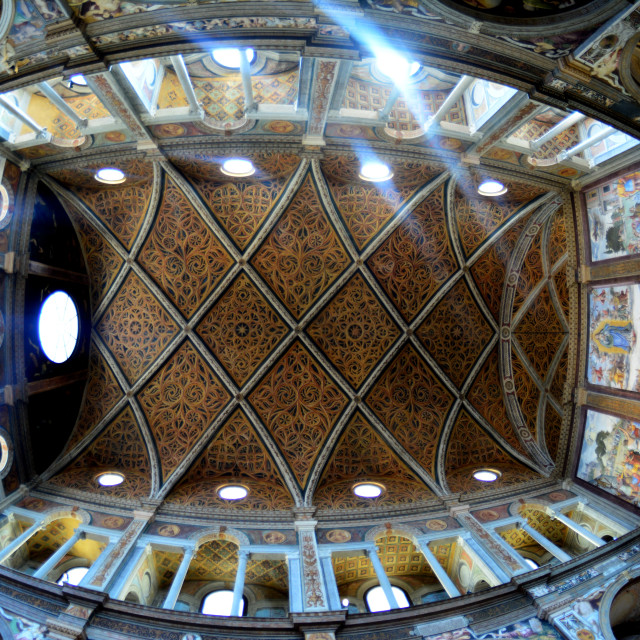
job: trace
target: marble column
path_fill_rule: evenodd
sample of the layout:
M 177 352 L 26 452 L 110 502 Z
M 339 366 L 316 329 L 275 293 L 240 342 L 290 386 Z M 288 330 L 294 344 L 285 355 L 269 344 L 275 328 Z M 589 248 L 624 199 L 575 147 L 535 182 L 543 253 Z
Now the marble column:
M 289 600 L 290 612 L 303 612 L 303 596 L 302 589 L 301 566 L 299 554 L 295 553 L 296 554 L 287 554 L 287 558 L 289 586 Z
M 0 551 L 0 563 L 2 563 L 8 558 L 23 544 L 45 526 L 39 521 L 30 526 L 30 527 L 17 537 L 6 547 Z
M 601 538 L 587 530 L 583 527 L 568 517 L 563 514 L 550 509 L 549 509 L 548 513 L 555 519 L 561 522 L 579 535 L 598 547 L 602 546 L 606 543 Z
M 72 536 L 48 558 L 33 575 L 33 577 L 46 580 L 49 574 L 71 549 L 84 535 L 84 531 L 79 526 Z
M 90 583 L 94 576 L 100 569 L 102 565 L 106 562 L 116 545 L 116 541 L 111 539 L 99 556 L 94 562 L 90 569 L 80 582 L 78 586 L 89 588 L 91 588 Z
M 417 540 L 420 549 L 439 582 L 450 597 L 456 597 L 461 595 L 456 586 L 441 565 L 429 547 L 428 541 L 421 539 Z
M 571 556 L 533 528 L 525 521 L 520 521 L 520 528 L 524 531 L 541 546 L 562 562 L 566 562 L 570 560 Z
M 376 547 L 374 545 L 373 549 L 367 549 L 367 554 L 373 565 L 378 581 L 384 592 L 391 609 L 395 609 L 399 608 L 395 595 L 392 590 L 392 586 L 387 576 L 383 566 L 378 556 Z
M 122 593 L 125 586 L 140 563 L 144 555 L 149 548 L 148 545 L 140 545 L 131 553 L 125 565 L 121 569 L 117 579 L 108 591 L 110 597 L 114 599 L 119 599 L 127 595 Z M 89 586 L 95 589 L 95 579 L 91 581 Z
M 331 552 L 329 551 L 320 552 L 320 561 L 328 598 L 330 610 L 340 610 L 343 608 L 336 581 L 335 574 L 333 568 Z
M 240 609 L 242 601 L 244 586 L 247 563 L 250 555 L 248 551 L 239 548 L 238 557 L 238 565 L 235 580 L 233 594 L 233 599 L 231 609 L 231 616 L 242 616 Z
M 298 535 L 299 552 L 300 556 L 303 599 L 303 611 L 326 611 L 328 607 L 328 600 L 322 575 L 317 546 L 315 528 L 316 520 L 299 520 L 295 524 Z
M 505 584 L 509 582 L 510 578 L 506 572 L 495 562 L 491 556 L 473 536 L 470 532 L 466 532 L 462 537 L 463 542 L 467 549 L 475 559 L 486 567 L 486 571 L 494 576 L 496 582 L 493 586 L 497 586 L 497 584 Z
M 195 551 L 194 547 L 189 547 L 184 550 L 183 557 L 179 567 L 175 574 L 169 591 L 163 604 L 163 609 L 173 609 L 176 603 L 185 579 L 193 556 Z

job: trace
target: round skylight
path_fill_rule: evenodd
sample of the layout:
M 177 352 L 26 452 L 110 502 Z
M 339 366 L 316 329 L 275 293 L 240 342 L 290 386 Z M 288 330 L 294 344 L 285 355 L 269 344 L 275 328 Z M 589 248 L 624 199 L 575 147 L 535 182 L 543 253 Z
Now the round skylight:
M 106 472 L 99 475 L 97 479 L 98 484 L 104 487 L 111 487 L 116 486 L 120 484 L 124 481 L 124 475 L 120 473 L 116 472 Z
M 483 482 L 494 482 L 500 477 L 500 473 L 496 471 L 488 469 L 479 469 L 473 473 L 473 477 L 477 480 Z
M 248 495 L 248 489 L 241 485 L 226 485 L 219 488 L 217 492 L 219 497 L 226 500 L 240 500 L 244 498 Z
M 421 65 L 417 62 L 408 60 L 394 51 L 386 51 L 380 54 L 376 59 L 376 65 L 380 73 L 395 81 L 404 81 L 417 73 Z
M 364 483 L 359 483 L 353 486 L 353 493 L 357 496 L 363 498 L 371 499 L 379 497 L 383 492 L 384 488 L 383 485 L 376 483 L 372 483 L 362 482 Z
M 507 192 L 507 189 L 504 184 L 496 180 L 490 179 L 484 181 L 480 183 L 477 190 L 480 195 L 487 196 L 496 196 L 501 195 Z
M 380 182 L 385 181 L 391 178 L 394 175 L 389 166 L 376 160 L 374 161 L 368 161 L 363 164 L 359 175 L 361 179 L 374 182 Z
M 227 68 L 238 69 L 241 65 L 241 55 L 245 54 L 249 65 L 255 59 L 255 51 L 250 48 L 246 49 L 230 48 L 217 48 L 212 51 L 212 57 L 216 63 Z
M 240 158 L 232 158 L 225 161 L 222 165 L 221 169 L 224 174 L 234 177 L 246 177 L 251 175 L 255 172 L 255 168 L 252 163 L 248 160 Z
M 77 308 L 71 297 L 63 291 L 56 291 L 47 297 L 41 308 L 38 331 L 41 345 L 46 356 L 55 363 L 61 363 L 67 360 L 73 352 L 77 343 L 79 331 L 79 321 Z
M 75 74 L 71 76 L 70 75 L 69 81 L 73 84 L 81 86 L 86 86 L 87 82 L 85 78 L 82 74 Z
M 112 167 L 105 167 L 97 171 L 95 175 L 95 179 L 102 183 L 109 184 L 118 184 L 123 183 L 126 179 L 124 172 L 119 169 Z

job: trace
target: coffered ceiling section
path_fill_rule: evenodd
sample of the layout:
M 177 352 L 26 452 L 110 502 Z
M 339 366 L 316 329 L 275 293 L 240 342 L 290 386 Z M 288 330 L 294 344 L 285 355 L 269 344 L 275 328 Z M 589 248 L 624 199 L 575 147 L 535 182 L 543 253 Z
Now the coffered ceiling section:
M 510 178 L 507 193 L 492 199 L 477 195 L 478 174 L 389 156 L 394 176 L 383 182 L 362 181 L 355 155 L 326 153 L 322 160 L 306 160 L 292 153 L 259 151 L 247 156 L 257 168 L 253 176 L 235 179 L 219 170 L 226 155 L 197 146 L 153 163 L 136 157 L 111 159 L 128 177 L 121 185 L 100 185 L 89 178 L 97 166 L 57 169 L 47 178 L 69 210 L 85 252 L 91 279 L 93 312 L 92 355 L 84 405 L 64 453 L 50 471 L 49 490 L 79 495 L 86 492 L 112 498 L 164 499 L 167 509 L 278 510 L 312 504 L 324 510 L 399 508 L 435 502 L 448 493 L 487 491 L 487 486 L 471 477 L 474 469 L 489 467 L 502 473 L 495 486 L 507 487 L 547 476 L 562 448 L 562 404 L 567 365 L 569 291 L 564 273 L 567 254 L 563 214 L 555 194 Z M 385 491 L 373 501 L 353 495 L 353 484 L 364 480 L 383 484 Z M 215 489 L 230 482 L 245 485 L 249 496 L 236 502 L 219 498 Z M 99 488 L 94 477 L 105 469 L 123 472 L 126 482 L 114 488 Z

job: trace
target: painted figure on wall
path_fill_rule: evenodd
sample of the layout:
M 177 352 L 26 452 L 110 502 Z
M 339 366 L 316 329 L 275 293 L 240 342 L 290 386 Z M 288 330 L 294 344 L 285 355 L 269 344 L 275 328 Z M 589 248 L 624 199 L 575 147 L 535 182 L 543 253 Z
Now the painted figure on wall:
M 594 189 L 587 190 L 585 194 L 591 242 L 591 257 L 593 261 L 603 260 L 640 253 L 640 170 L 622 176 Z
M 608 288 L 598 287 L 591 290 L 589 296 L 590 322 L 589 355 L 587 370 L 587 378 L 590 383 L 630 391 L 640 392 L 640 355 L 637 340 L 636 324 L 640 316 L 640 292 L 639 285 L 622 285 Z
M 580 458 L 577 473 L 578 477 L 632 504 L 640 505 L 640 423 L 627 420 L 589 410 L 587 415 Z
M 428 637 L 424 640 L 493 640 L 508 639 L 517 640 L 521 639 L 536 640 L 561 640 L 561 635 L 549 623 L 541 621 L 537 618 L 531 618 L 497 629 L 494 631 L 477 634 L 470 628 L 464 628 Z

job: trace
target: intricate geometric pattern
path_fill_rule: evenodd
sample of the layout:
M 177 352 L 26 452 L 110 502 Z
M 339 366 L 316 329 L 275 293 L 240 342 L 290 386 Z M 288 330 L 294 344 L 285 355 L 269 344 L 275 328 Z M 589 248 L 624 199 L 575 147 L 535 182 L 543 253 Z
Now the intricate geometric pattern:
M 130 273 L 104 314 L 97 327 L 97 332 L 113 354 L 130 383 L 134 381 L 153 363 L 164 348 L 177 332 L 177 326 L 142 281 L 134 273 Z
M 312 338 L 353 387 L 358 388 L 373 368 L 400 334 L 400 331 L 360 274 L 356 274 L 340 291 L 315 319 L 307 331 Z
M 498 348 L 496 347 L 488 357 L 467 394 L 467 399 L 487 421 L 498 434 L 505 438 L 508 443 L 521 453 L 525 452 L 506 413 L 500 378 Z
M 438 441 L 449 410 L 454 401 L 452 396 L 431 372 L 412 345 L 407 344 L 386 369 L 368 395 L 366 401 L 381 421 L 399 441 L 430 474 L 434 476 Z
M 551 225 L 551 230 L 549 238 L 549 262 L 552 267 L 560 258 L 566 254 L 567 250 L 567 233 L 564 212 L 562 208 L 559 208 L 552 218 Z
M 202 321 L 196 331 L 233 378 L 238 385 L 242 386 L 273 349 L 287 333 L 288 329 L 279 316 L 245 274 L 241 273 Z
M 300 158 L 292 154 L 270 153 L 254 153 L 246 156 L 256 168 L 256 173 L 248 179 L 231 179 L 220 171 L 220 158 L 204 152 L 186 152 L 170 156 L 172 160 L 188 177 L 213 214 L 240 250 L 244 250 L 273 208 L 300 162 Z
M 457 264 L 448 239 L 444 207 L 444 197 L 445 189 L 444 184 L 422 201 L 371 257 L 367 263 L 370 268 L 388 295 L 407 321 L 413 320 L 428 299 L 457 270 Z
M 97 487 L 95 476 L 101 472 L 117 470 L 122 472 L 125 477 L 124 482 L 114 487 L 100 487 L 101 494 L 121 498 L 148 497 L 150 490 L 151 467 L 148 453 L 131 409 L 127 406 L 84 452 L 62 471 L 51 478 L 49 482 L 63 488 L 94 492 Z
M 112 247 L 105 240 L 86 220 L 82 213 L 74 207 L 67 204 L 67 209 L 79 234 L 82 243 L 86 265 L 90 280 L 91 305 L 94 312 L 98 307 L 105 294 L 115 279 L 122 266 L 125 262 Z
M 293 501 L 272 458 L 252 427 L 244 413 L 238 408 L 217 433 L 202 455 L 196 460 L 180 483 L 167 497 L 167 502 L 189 506 L 208 507 L 221 507 L 233 510 L 270 510 L 287 509 L 293 506 Z M 240 483 L 250 489 L 247 498 L 239 501 L 224 500 L 218 497 L 215 487 L 230 482 Z
M 252 264 L 297 320 L 335 280 L 350 263 L 350 259 L 338 236 L 324 211 L 312 177 L 308 174 L 286 211 L 253 258 Z
M 395 455 L 362 415 L 358 412 L 354 415 L 338 443 L 324 470 L 314 497 L 314 504 L 321 508 L 342 510 L 354 508 L 398 504 L 411 504 L 432 498 L 434 494 Z M 378 498 L 372 499 L 359 498 L 351 490 L 354 482 L 360 480 L 378 481 L 385 486 L 385 490 Z
M 477 286 L 494 318 L 498 319 L 504 284 L 505 273 L 512 253 L 517 241 L 520 236 L 529 217 L 518 222 L 487 249 L 471 268 L 471 272 Z
M 61 518 L 53 521 L 48 524 L 42 529 L 29 538 L 26 544 L 28 555 L 31 559 L 40 559 L 43 563 L 48 556 L 54 552 L 68 540 L 70 539 L 80 523 L 80 521 L 74 518 Z
M 230 396 L 202 357 L 195 350 L 190 342 L 185 342 L 137 396 L 155 440 L 162 468 L 163 478 L 167 479 L 229 400 Z
M 167 178 L 164 194 L 155 224 L 140 253 L 139 262 L 187 318 L 191 316 L 232 265 L 233 260 L 188 200 L 171 179 Z
M 413 194 L 437 174 L 437 170 L 427 164 L 411 162 L 400 162 L 392 164 L 393 180 L 377 183 L 362 181 L 358 175 L 360 164 L 351 157 L 345 156 L 332 156 L 322 162 L 321 167 L 337 209 L 358 248 L 363 249 L 377 234 Z
M 121 398 L 123 393 L 113 373 L 100 353 L 96 348 L 92 346 L 88 370 L 89 376 L 85 391 L 82 408 L 69 441 L 66 446 L 67 451 L 71 449 L 86 435 L 90 432 Z
M 545 414 L 544 433 L 547 450 L 552 460 L 555 460 L 557 455 L 561 435 L 562 423 L 562 418 L 556 411 L 551 404 L 552 403 L 547 402 Z
M 247 564 L 245 575 L 245 583 L 249 585 L 258 585 L 276 590 L 281 592 L 288 593 L 288 569 L 286 561 L 282 560 L 276 560 L 262 559 L 258 560 L 250 559 Z
M 570 303 L 568 286 L 567 285 L 567 277 L 565 268 L 562 268 L 556 272 L 553 277 L 555 288 L 566 320 L 568 320 L 569 316 Z
M 103 164 L 90 164 L 84 172 L 73 169 L 52 172 L 52 176 L 71 188 L 114 234 L 124 247 L 130 249 L 144 219 L 153 189 L 153 164 L 136 159 L 122 161 L 117 161 L 110 165 L 124 171 L 127 176 L 126 182 L 120 185 L 108 186 L 100 185 L 94 178 L 95 173 Z
M 558 319 L 547 288 L 545 287 L 529 307 L 516 328 L 515 335 L 531 363 L 542 380 L 546 377 L 551 363 L 557 352 L 564 337 L 565 332 Z
M 219 122 L 242 119 L 244 112 L 245 103 L 241 75 L 237 73 L 219 77 L 199 78 L 195 77 L 191 78 L 198 101 L 202 106 L 209 117 Z
M 238 562 L 238 547 L 234 542 L 226 540 L 212 540 L 202 545 L 194 556 L 190 564 L 186 580 L 201 580 L 205 581 L 224 580 L 233 580 L 236 574 Z
M 550 391 L 555 398 L 560 402 L 563 400 L 564 388 L 566 382 L 568 369 L 568 348 L 563 352 L 550 387 Z
M 514 315 L 530 293 L 533 288 L 544 276 L 543 267 L 542 246 L 542 230 L 534 238 L 521 266 L 519 276 L 515 290 L 513 309 Z
M 274 438 L 301 486 L 305 487 L 308 475 L 323 443 L 347 403 L 346 397 L 322 369 L 300 342 L 295 342 L 263 379 L 250 396 L 250 401 Z
M 492 336 L 493 331 L 479 310 L 464 280 L 460 279 L 419 327 L 416 334 L 432 356 L 458 388 L 460 388 L 476 360 Z
M 529 525 L 543 535 L 549 540 L 560 547 L 564 545 L 569 530 L 563 523 L 553 518 L 542 511 L 529 507 L 525 507 L 520 510 L 519 514 L 526 519 Z
M 511 181 L 503 182 L 508 189 L 504 195 L 493 198 L 481 197 L 477 191 L 478 176 L 469 175 L 460 177 L 457 182 L 453 200 L 453 210 L 462 247 L 467 256 L 471 255 L 483 241 L 487 239 L 497 228 L 520 209 L 545 192 L 542 188 L 529 184 Z
M 539 394 L 539 390 L 521 362 L 514 353 L 512 357 L 513 379 L 517 396 L 521 407 L 525 422 L 531 434 L 535 437 L 537 432 L 536 422 Z
M 492 483 L 492 487 L 505 487 L 529 481 L 539 476 L 512 458 L 480 428 L 480 427 L 465 411 L 461 411 L 457 419 L 449 439 L 445 461 L 445 473 L 448 486 L 452 492 L 469 493 L 485 490 L 487 485 L 474 479 L 472 475 L 473 471 L 480 467 L 489 466 L 500 471 L 502 475 L 499 479 Z

